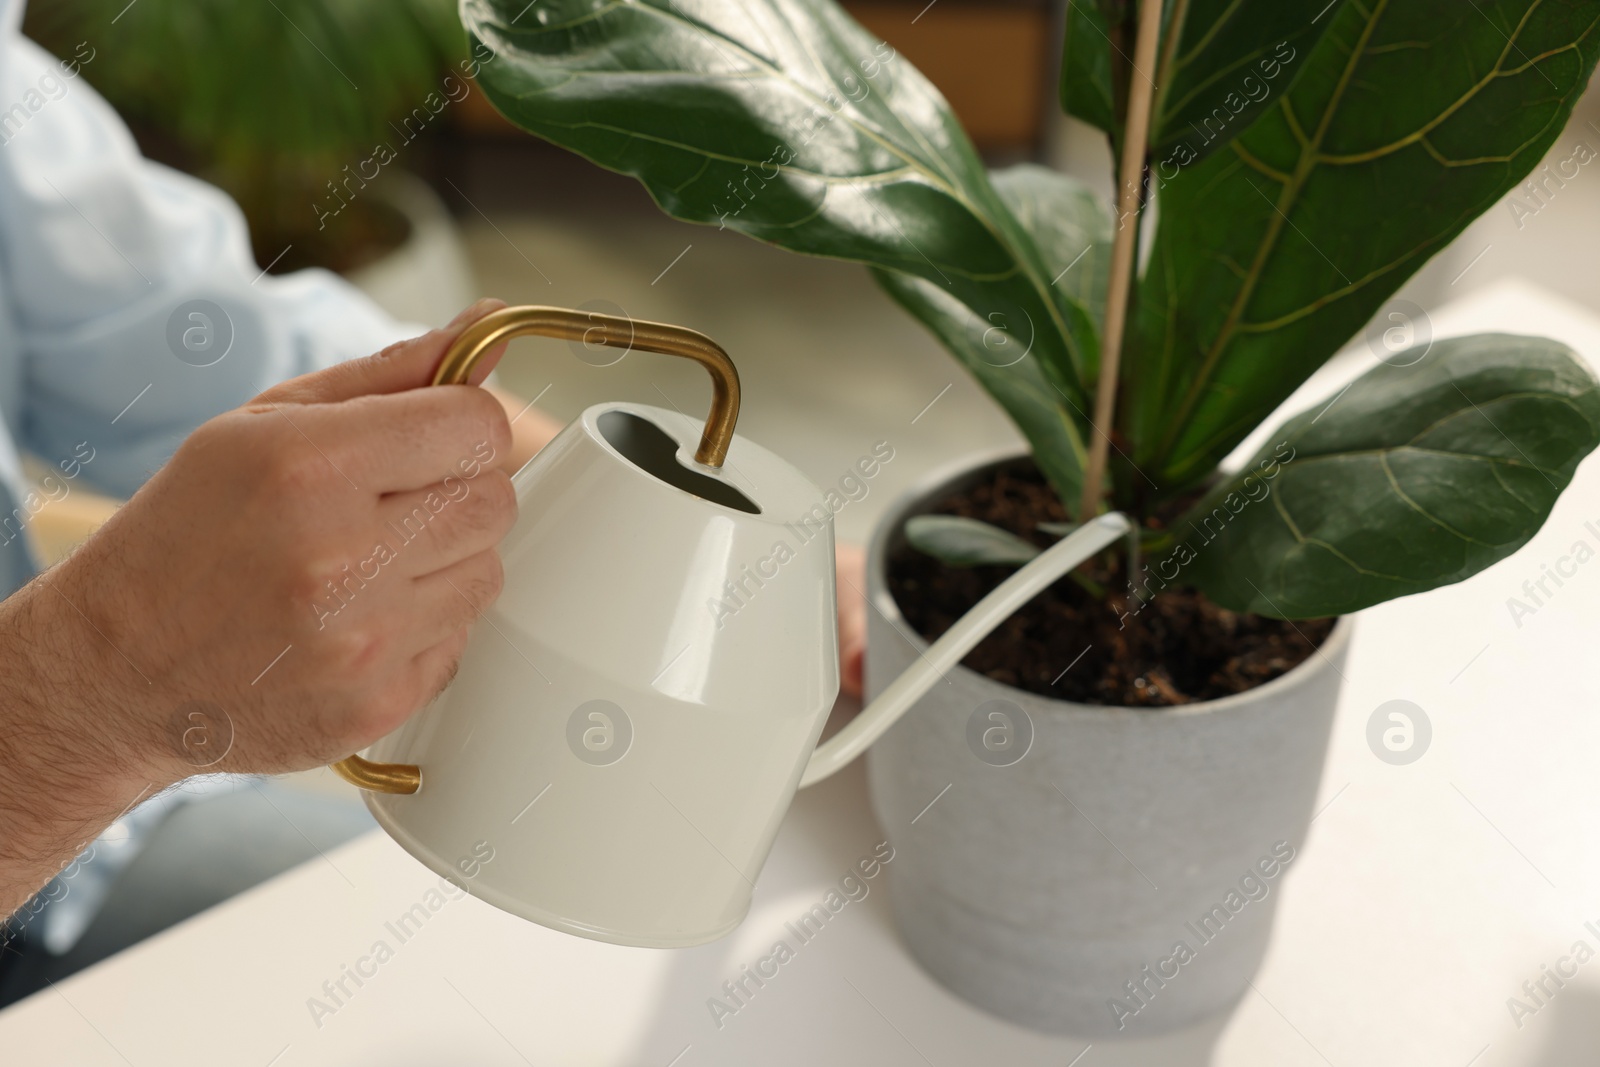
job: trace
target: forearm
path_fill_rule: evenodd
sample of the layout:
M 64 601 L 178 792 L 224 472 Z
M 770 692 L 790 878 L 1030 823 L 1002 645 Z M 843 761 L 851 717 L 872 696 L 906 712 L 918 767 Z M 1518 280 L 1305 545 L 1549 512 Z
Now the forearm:
M 381 353 L 288 381 L 201 425 L 111 518 L 66 560 L 0 603 L 0 916 L 10 915 L 124 811 L 197 770 L 274 774 L 327 764 L 391 732 L 449 683 L 474 620 L 498 592 L 502 571 L 495 549 L 516 519 L 515 495 L 507 475 L 470 459 L 481 454 L 520 462 L 554 433 L 554 424 L 530 409 L 515 447 L 502 405 L 477 389 L 423 389 L 458 333 L 497 305 L 480 301 L 443 329 L 395 344 Z M 422 515 L 433 536 L 390 542 L 415 515 Z M 492 369 L 498 349 L 475 371 L 474 386 Z
M 150 757 L 160 728 L 140 728 L 130 712 L 137 705 L 139 680 L 125 663 L 119 670 L 105 659 L 104 640 L 77 610 L 93 611 L 82 594 L 51 586 L 67 577 L 58 569 L 37 579 L 0 604 L 0 915 L 9 916 L 77 856 L 102 830 L 141 799 L 177 780 Z M 115 701 L 110 695 L 118 682 L 127 691 L 125 699 Z

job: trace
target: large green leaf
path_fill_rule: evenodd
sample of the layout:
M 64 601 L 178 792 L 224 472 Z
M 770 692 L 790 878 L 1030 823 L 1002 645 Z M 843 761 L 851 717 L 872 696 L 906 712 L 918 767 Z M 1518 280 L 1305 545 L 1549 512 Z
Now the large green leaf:
M 873 272 L 894 299 L 922 320 L 1003 407 L 1028 439 L 1036 461 L 1063 501 L 1076 502 L 1081 491 L 1087 415 L 1068 394 L 1054 385 L 1024 341 L 995 317 L 987 320 L 952 297 L 942 285 L 880 267 Z M 1104 308 L 1111 235 L 1110 221 L 1093 194 L 1081 183 L 1037 165 L 1022 165 L 992 174 L 992 184 L 1011 212 L 1029 234 L 1056 287 L 1075 303 L 1090 310 L 1097 327 Z
M 471 35 L 499 54 L 480 76 L 488 96 L 512 121 L 603 166 L 637 177 L 666 212 L 689 221 L 717 224 L 799 252 L 861 261 L 928 281 L 984 321 L 998 323 L 1037 357 L 1041 375 L 1081 408 L 1098 360 L 1090 315 L 1056 285 L 1031 238 L 1001 202 L 967 136 L 936 89 L 902 58 L 851 21 L 831 0 L 636 0 L 626 3 L 589 0 L 462 0 L 463 19 Z
M 1064 109 L 1119 140 L 1124 120 L 1126 78 L 1148 77 L 1156 89 L 1149 141 L 1152 167 L 1169 173 L 1205 157 L 1239 134 L 1289 84 L 1309 50 L 1331 23 L 1336 0 L 1165 0 L 1163 40 L 1156 69 L 1141 73 L 1132 69 L 1135 4 L 1128 0 L 1074 0 L 1066 16 L 1060 93 Z
M 1464 579 L 1515 551 L 1538 530 L 1581 459 L 1600 443 L 1600 383 L 1571 350 L 1553 340 L 1482 334 L 1436 343 L 1412 366 L 1405 353 L 1363 375 L 1332 401 L 1293 418 L 1275 431 L 1250 465 L 1215 487 L 1177 528 L 1185 544 L 1152 568 L 1160 577 L 1198 586 L 1214 600 L 1236 610 L 1293 618 L 1336 615 Z
M 1337 0 L 1169 0 L 1169 20 L 1182 19 L 1176 50 L 1163 50 L 1163 61 L 1156 76 L 1156 97 L 1150 139 L 1155 165 L 1185 166 L 1221 147 L 1245 129 L 1288 86 L 1320 36 L 1333 22 Z
M 1051 285 L 1075 305 L 1085 308 L 1093 323 L 1097 337 L 1103 322 L 1112 238 L 1111 220 L 1098 196 L 1084 183 L 1040 165 L 1023 164 L 991 172 L 991 183 L 1014 218 L 1027 233 L 1051 280 Z
M 1288 89 L 1226 150 L 1183 170 L 1160 189 L 1161 224 L 1138 295 L 1137 322 L 1119 425 L 1140 468 L 1169 492 L 1198 481 L 1362 325 L 1406 278 L 1531 170 L 1559 133 L 1594 67 L 1600 41 L 1597 0 L 1477 0 L 1462 4 L 1417 0 L 1347 2 L 1327 17 L 1333 21 Z
M 1115 141 L 1119 138 L 1124 119 L 1126 80 L 1133 50 L 1128 15 L 1133 6 L 1128 0 L 1071 0 L 1066 14 L 1059 90 L 1061 105 L 1064 111 L 1106 132 Z
M 875 276 L 891 297 L 924 322 L 979 382 L 1004 408 L 1028 440 L 1036 462 L 1062 501 L 1076 501 L 1081 492 L 1086 451 L 1083 435 L 1073 414 L 1062 404 L 1062 395 L 1046 378 L 1037 361 L 1030 356 L 1010 365 L 1003 365 L 996 339 L 983 319 L 932 283 L 897 272 L 874 269 Z

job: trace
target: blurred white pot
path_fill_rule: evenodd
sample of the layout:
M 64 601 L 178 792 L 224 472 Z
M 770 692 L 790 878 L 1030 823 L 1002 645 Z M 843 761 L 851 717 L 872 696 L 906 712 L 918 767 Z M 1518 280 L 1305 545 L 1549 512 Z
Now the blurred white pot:
M 408 173 L 395 172 L 373 190 L 405 215 L 411 226 L 411 234 L 404 243 L 383 258 L 346 274 L 347 279 L 367 293 L 380 307 L 399 320 L 434 327 L 443 326 L 480 294 L 457 226 L 437 194 L 424 181 Z

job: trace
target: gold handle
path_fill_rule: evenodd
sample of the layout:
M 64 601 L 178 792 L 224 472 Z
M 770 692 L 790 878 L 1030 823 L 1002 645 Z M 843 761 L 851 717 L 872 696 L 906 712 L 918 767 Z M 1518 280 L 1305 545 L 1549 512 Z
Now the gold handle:
M 358 755 L 353 755 L 331 765 L 332 769 L 346 781 L 361 788 L 376 792 L 396 794 L 414 794 L 421 788 L 421 767 L 404 764 L 390 764 L 370 761 Z
M 466 383 L 474 366 L 493 346 L 517 336 L 536 335 L 679 356 L 694 360 L 706 368 L 712 377 L 714 396 L 695 459 L 711 468 L 723 465 L 734 431 L 740 404 L 740 385 L 737 372 L 727 353 L 707 336 L 678 326 L 553 307 L 523 306 L 498 309 L 469 326 L 447 351 L 435 375 L 433 385 Z
M 732 439 L 740 405 L 740 382 L 732 361 L 721 347 L 700 333 L 672 325 L 546 306 L 522 306 L 500 309 L 474 322 L 450 345 L 433 379 L 433 385 L 465 383 L 479 360 L 497 344 L 519 336 L 535 335 L 680 356 L 697 361 L 709 371 L 713 384 L 712 405 L 694 458 L 710 468 L 722 466 Z M 343 779 L 361 788 L 381 793 L 414 794 L 421 786 L 421 769 L 415 765 L 379 763 L 354 755 L 331 765 Z

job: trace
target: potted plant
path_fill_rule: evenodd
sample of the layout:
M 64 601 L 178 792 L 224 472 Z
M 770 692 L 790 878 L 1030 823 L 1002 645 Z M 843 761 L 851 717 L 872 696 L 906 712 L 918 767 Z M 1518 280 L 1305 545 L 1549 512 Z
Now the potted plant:
M 1530 171 L 1559 133 L 1600 52 L 1596 0 L 1497 0 L 1459 7 L 1415 0 L 1177 0 L 1161 5 L 1091 0 L 1068 10 L 1062 106 L 1110 136 L 1120 177 L 1114 214 L 1084 187 L 1037 165 L 988 173 L 936 89 L 829 0 L 595 4 L 570 0 L 463 0 L 468 32 L 501 57 L 482 77 L 491 101 L 521 127 L 643 182 L 665 211 L 802 252 L 863 262 L 895 300 L 925 323 L 1017 423 L 1027 454 L 976 458 L 890 510 L 869 551 L 868 687 L 888 677 L 1038 547 L 1109 504 L 1135 518 L 1139 536 L 1043 595 L 1003 626 L 870 753 L 872 802 L 896 849 L 894 914 L 910 949 L 937 978 L 982 1006 L 1035 1027 L 1086 1034 L 1153 1032 L 1216 1013 L 1241 996 L 1266 947 L 1278 879 L 1304 842 L 1355 610 L 1469 577 L 1527 542 L 1600 434 L 1600 394 L 1593 374 L 1563 345 L 1532 337 L 1484 336 L 1391 348 L 1344 392 L 1272 429 L 1261 452 L 1235 470 L 1221 462 L 1380 309 L 1405 279 Z
M 69 55 L 86 39 L 94 54 L 80 72 L 131 125 L 146 155 L 202 177 L 226 191 L 244 211 L 258 263 L 275 273 L 320 266 L 346 274 L 397 316 L 445 320 L 473 296 L 469 269 L 447 211 L 428 187 L 407 171 L 420 163 L 416 141 L 438 132 L 471 88 L 485 54 L 468 54 L 451 0 L 281 0 L 261 5 L 226 0 L 53 0 L 28 6 L 24 31 L 56 54 Z

